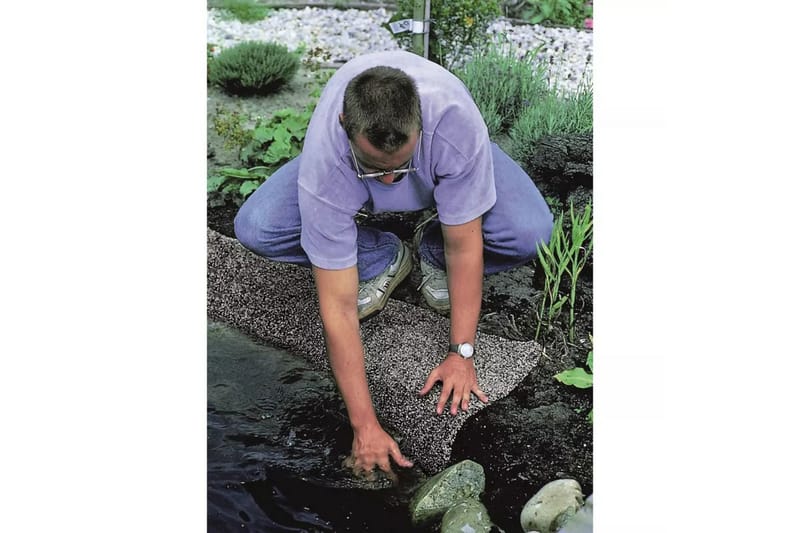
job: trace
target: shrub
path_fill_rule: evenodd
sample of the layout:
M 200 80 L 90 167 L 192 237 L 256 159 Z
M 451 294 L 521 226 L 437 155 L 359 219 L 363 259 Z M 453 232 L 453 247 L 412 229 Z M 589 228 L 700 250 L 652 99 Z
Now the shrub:
M 209 79 L 211 84 L 219 87 L 228 94 L 242 96 L 267 95 L 278 91 L 292 79 L 300 65 L 300 58 L 281 44 L 249 41 L 223 50 L 209 63 Z
M 488 38 L 486 31 L 488 24 L 501 15 L 499 0 L 447 0 L 449 1 L 431 2 L 429 46 L 429 59 L 447 68 L 467 49 L 480 47 Z M 413 0 L 398 0 L 395 13 L 390 22 L 405 19 L 413 18 Z M 401 45 L 408 49 L 411 42 L 411 33 L 403 33 L 395 35 Z
M 552 24 L 564 25 L 579 28 L 584 28 L 586 18 L 592 18 L 593 10 L 592 2 L 585 0 L 527 0 L 527 6 L 522 8 L 521 13 L 522 18 L 533 24 L 538 24 L 544 22 L 548 22 Z
M 540 100 L 548 91 L 545 66 L 534 66 L 533 62 L 536 52 L 527 55 L 521 59 L 516 58 L 510 50 L 503 51 L 495 46 L 486 50 L 484 54 L 472 60 L 454 72 L 467 86 L 483 117 L 492 138 L 507 131 L 531 102 Z
M 522 112 L 509 131 L 511 141 L 510 156 L 517 161 L 528 161 L 534 153 L 537 141 L 546 135 L 590 133 L 593 128 L 593 95 L 591 85 L 581 85 L 575 94 L 559 95 L 556 88 L 552 88 L 530 103 Z
M 218 0 L 211 5 L 222 10 L 226 18 L 234 18 L 242 22 L 255 22 L 265 19 L 271 10 L 266 6 L 257 2 L 257 0 Z

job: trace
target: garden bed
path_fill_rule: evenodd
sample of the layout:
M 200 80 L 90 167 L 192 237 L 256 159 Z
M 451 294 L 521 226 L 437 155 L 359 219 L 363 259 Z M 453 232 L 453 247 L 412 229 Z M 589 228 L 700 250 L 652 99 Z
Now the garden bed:
M 469 417 L 458 433 L 452 447 L 451 464 L 468 458 L 485 466 L 486 488 L 481 498 L 495 523 L 509 533 L 520 531 L 519 516 L 525 502 L 545 484 L 560 477 L 578 480 L 585 495 L 593 493 L 593 428 L 588 417 L 592 409 L 592 389 L 580 389 L 560 383 L 554 376 L 568 369 L 585 366 L 591 347 L 592 323 L 592 253 L 575 284 L 575 322 L 570 327 L 567 309 L 547 324 L 541 319 L 543 298 L 548 287 L 544 270 L 539 261 L 485 278 L 479 332 L 514 340 L 537 340 L 544 349 L 534 368 L 513 392 Z M 505 63 L 501 67 L 508 75 L 492 75 L 496 65 L 488 64 L 488 70 L 471 73 L 478 86 L 468 86 L 477 100 L 483 98 L 482 114 L 488 109 L 494 120 L 490 125 L 491 137 L 530 174 L 555 213 L 566 213 L 564 229 L 570 233 L 569 204 L 579 215 L 592 200 L 592 134 L 586 130 L 586 118 L 591 129 L 591 96 L 570 101 L 564 114 L 548 97 L 529 105 L 542 91 L 508 96 L 495 90 L 490 80 L 518 77 L 519 71 Z M 225 167 L 241 167 L 238 150 L 226 145 L 215 124 L 237 115 L 246 117 L 248 128 L 282 109 L 291 108 L 300 111 L 313 104 L 326 75 L 326 69 L 304 64 L 284 89 L 271 95 L 242 98 L 226 95 L 213 86 L 208 88 L 208 172 L 210 177 Z M 208 228 L 233 238 L 233 220 L 240 200 L 212 194 L 207 211 Z M 409 244 L 423 212 L 374 216 L 362 223 L 393 232 Z M 426 305 L 416 288 L 422 278 L 417 264 L 410 275 L 394 292 L 391 297 L 422 308 Z M 544 111 L 560 129 L 542 135 L 535 116 L 526 111 Z M 335 531 L 365 531 L 374 529 L 350 529 L 355 523 L 333 523 Z M 512 135 L 509 122 L 527 125 L 529 131 Z M 568 279 L 560 285 L 560 294 L 569 294 Z M 312 510 L 327 507 L 321 502 L 307 502 Z M 393 531 L 386 525 L 374 530 Z M 529 143 L 519 139 L 537 139 Z
M 552 377 L 566 369 L 584 365 L 591 346 L 589 340 L 592 330 L 592 292 L 591 269 L 589 264 L 578 285 L 575 341 L 570 342 L 565 326 L 556 324 L 539 338 L 545 350 L 537 366 L 512 394 L 493 403 L 468 420 L 458 435 L 453 447 L 452 463 L 469 458 L 486 466 L 487 485 L 483 499 L 494 521 L 508 532 L 519 530 L 519 513 L 526 501 L 547 482 L 564 477 L 577 479 L 586 495 L 593 492 L 592 459 L 592 427 L 586 416 L 592 408 L 592 389 L 581 390 L 560 383 Z M 541 296 L 544 277 L 540 266 L 532 264 L 486 278 L 480 328 L 483 332 L 521 340 L 533 339 L 537 324 L 533 307 Z M 215 113 L 218 105 L 223 109 L 243 109 L 265 115 L 276 109 L 288 106 L 303 107 L 307 102 L 306 91 L 285 91 L 275 98 L 260 98 L 244 103 L 209 88 L 208 97 L 209 117 Z M 233 220 L 238 206 L 230 204 L 208 208 L 208 227 L 227 236 L 233 236 Z M 559 179 L 554 170 L 547 184 L 536 183 L 543 189 L 558 187 L 570 197 L 591 195 L 591 181 Z M 411 240 L 415 216 L 394 215 L 368 222 L 396 233 L 401 239 Z M 425 305 L 416 289 L 420 276 L 418 266 L 395 292 L 393 297 L 420 306 Z M 212 130 L 209 122 L 209 169 L 229 163 L 221 140 Z

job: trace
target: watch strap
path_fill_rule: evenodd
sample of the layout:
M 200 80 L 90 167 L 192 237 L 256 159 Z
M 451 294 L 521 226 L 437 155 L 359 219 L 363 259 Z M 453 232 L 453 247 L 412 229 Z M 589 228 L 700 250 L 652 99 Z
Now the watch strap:
M 464 358 L 468 359 L 474 356 L 475 351 L 474 346 L 470 343 L 466 342 L 460 344 L 450 343 L 449 347 L 449 351 L 458 355 Z M 470 353 L 467 355 L 462 353 L 461 348 L 466 345 L 470 347 Z

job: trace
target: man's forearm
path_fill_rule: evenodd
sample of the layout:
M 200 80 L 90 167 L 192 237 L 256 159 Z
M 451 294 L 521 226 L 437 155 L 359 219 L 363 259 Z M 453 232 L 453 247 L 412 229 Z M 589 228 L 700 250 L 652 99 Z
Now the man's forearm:
M 450 227 L 445 229 L 445 257 L 447 265 L 447 274 L 451 308 L 450 315 L 450 342 L 455 343 L 469 342 L 474 344 L 481 306 L 483 273 L 483 245 L 480 218 L 454 230 Z
M 367 382 L 364 361 L 363 348 L 359 333 L 357 315 L 356 320 L 355 329 L 350 323 L 338 324 L 336 320 L 329 326 L 325 326 L 325 332 L 328 355 L 334 376 L 347 409 L 351 425 L 355 429 L 372 424 L 378 424 Z
M 342 271 L 327 271 L 314 268 L 314 272 L 320 298 L 320 309 L 329 361 L 341 395 L 346 406 L 351 424 L 355 429 L 378 423 L 369 392 L 365 369 L 363 347 L 361 340 L 356 305 L 357 283 L 357 273 Z

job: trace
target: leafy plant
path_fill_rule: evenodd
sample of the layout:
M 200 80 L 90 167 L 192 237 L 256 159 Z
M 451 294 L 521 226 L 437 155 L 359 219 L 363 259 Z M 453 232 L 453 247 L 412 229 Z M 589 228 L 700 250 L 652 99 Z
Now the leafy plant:
M 278 91 L 293 78 L 300 66 L 300 60 L 297 54 L 289 52 L 288 48 L 279 44 L 254 41 L 247 41 L 221 51 L 209 64 L 209 79 L 212 84 L 221 88 L 228 94 L 242 96 L 267 95 Z
M 544 66 L 534 66 L 534 59 L 538 49 L 518 59 L 510 49 L 502 50 L 494 45 L 453 73 L 467 86 L 487 125 L 490 137 L 494 138 L 508 130 L 521 114 L 531 103 L 542 99 L 549 90 Z
M 544 22 L 569 26 L 579 28 L 583 28 L 586 19 L 592 17 L 593 11 L 592 3 L 585 0 L 527 0 L 527 7 L 522 9 L 522 18 L 533 24 L 538 24 Z
M 489 24 L 501 14 L 499 0 L 447 0 L 449 1 L 431 2 L 430 13 L 431 20 L 429 39 L 429 59 L 447 68 L 468 48 L 477 48 L 488 39 L 486 31 Z M 398 0 L 395 13 L 389 22 L 412 18 L 414 0 Z M 410 48 L 411 34 L 404 33 L 395 35 L 402 46 Z
M 207 182 L 208 204 L 213 207 L 225 205 L 228 201 L 239 205 L 268 178 L 267 167 L 262 166 L 245 169 L 225 168 L 219 169 L 217 174 L 208 178 Z
M 215 121 L 215 127 L 220 135 L 228 134 L 224 141 L 231 141 L 230 147 L 239 146 L 239 158 L 247 168 L 223 168 L 207 178 L 208 203 L 212 206 L 217 206 L 232 202 L 239 205 L 275 171 L 281 166 L 298 155 L 301 151 L 312 110 L 311 105 L 303 111 L 287 108 L 277 111 L 267 122 L 259 118 L 253 130 L 249 131 L 243 128 L 243 118 L 236 112 L 220 119 L 219 128 Z
M 218 0 L 211 5 L 214 7 L 223 10 L 223 16 L 227 18 L 234 18 L 242 22 L 256 22 L 262 20 L 267 17 L 270 12 L 270 8 L 260 3 L 256 0 Z
M 593 387 L 593 350 L 590 350 L 586 360 L 586 365 L 589 369 L 588 373 L 582 368 L 578 367 L 563 371 L 553 377 L 561 383 L 583 389 L 589 388 Z M 593 408 L 589 413 L 587 417 L 590 422 L 593 422 Z
M 575 331 L 575 307 L 577 282 L 581 271 L 585 265 L 593 247 L 592 203 L 587 204 L 582 214 L 576 217 L 573 206 L 570 202 L 570 220 L 571 231 L 567 234 L 564 229 L 563 213 L 558 215 L 555 221 L 549 244 L 539 243 L 537 247 L 538 257 L 545 275 L 544 291 L 539 307 L 539 316 L 535 336 L 537 340 L 543 322 L 550 326 L 561 313 L 564 305 L 569 302 L 569 317 L 568 328 L 570 341 L 574 341 Z M 569 278 L 569 288 L 566 294 L 562 294 L 561 285 Z
M 286 108 L 276 111 L 268 121 L 258 121 L 252 133 L 252 140 L 241 149 L 240 158 L 243 162 L 253 165 L 265 165 L 273 171 L 289 160 L 297 156 L 301 152 L 304 138 L 312 112 L 310 107 L 302 111 Z
M 546 135 L 590 133 L 593 128 L 593 90 L 591 84 L 581 84 L 575 93 L 560 95 L 557 87 L 551 87 L 545 92 L 534 98 L 522 111 L 508 132 L 511 140 L 510 154 L 513 159 L 520 162 L 528 162 L 535 153 L 537 141 Z

